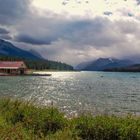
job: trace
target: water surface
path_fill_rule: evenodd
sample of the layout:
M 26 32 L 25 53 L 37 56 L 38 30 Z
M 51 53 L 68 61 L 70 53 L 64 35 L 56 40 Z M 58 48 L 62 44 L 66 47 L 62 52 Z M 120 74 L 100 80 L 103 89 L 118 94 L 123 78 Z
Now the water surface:
M 0 96 L 14 97 L 22 99 L 31 100 L 36 103 L 40 105 L 50 105 L 53 100 L 55 106 L 59 107 L 59 109 L 65 112 L 69 115 L 74 115 L 80 113 L 90 112 L 94 114 L 115 114 L 120 115 L 124 114 L 131 113 L 138 115 L 140 114 L 140 73 L 122 73 L 100 72 L 53 72 L 51 77 L 26 77 L 22 76 L 16 77 L 0 77 Z

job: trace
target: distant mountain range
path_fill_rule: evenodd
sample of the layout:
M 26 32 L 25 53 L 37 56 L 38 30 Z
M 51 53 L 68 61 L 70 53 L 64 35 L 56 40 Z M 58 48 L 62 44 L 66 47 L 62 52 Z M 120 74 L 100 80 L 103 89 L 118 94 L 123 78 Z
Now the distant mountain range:
M 140 73 L 140 64 L 137 63 L 130 60 L 124 59 L 106 58 L 99 58 L 99 59 L 92 61 L 80 63 L 75 69 L 77 70 L 90 71 L 139 71 Z M 42 62 L 37 63 L 36 67 L 40 67 L 39 66 L 40 63 L 44 63 L 42 67 L 46 68 L 47 67 L 51 69 L 55 68 L 56 70 L 56 66 L 61 68 L 58 69 L 73 69 L 72 67 L 68 65 L 63 63 L 59 63 L 54 61 L 44 60 L 41 56 L 40 54 L 39 54 L 35 51 L 34 50 L 26 51 L 15 46 L 11 43 L 7 41 L 0 39 L 0 56 L 7 56 L 19 58 L 23 58 L 31 60 L 39 60 Z M 50 64 L 49 65 L 49 66 L 46 65 Z
M 99 59 L 92 61 L 79 64 L 76 68 L 77 70 L 90 71 L 102 71 L 106 69 L 115 68 L 125 67 L 135 64 L 133 61 L 125 59 L 123 60 L 111 58 L 99 58 Z
M 0 55 L 11 56 L 24 58 L 33 59 L 41 59 L 42 58 L 37 52 L 33 51 L 26 51 L 22 49 L 18 48 L 11 43 L 7 41 L 0 39 Z

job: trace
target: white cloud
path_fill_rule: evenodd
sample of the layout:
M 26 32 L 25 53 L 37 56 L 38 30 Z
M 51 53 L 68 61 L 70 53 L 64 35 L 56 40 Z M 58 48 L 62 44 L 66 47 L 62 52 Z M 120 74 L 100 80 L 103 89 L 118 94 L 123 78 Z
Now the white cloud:
M 50 11 L 54 13 L 59 14 L 65 13 L 65 17 L 67 12 L 67 16 L 73 15 L 78 16 L 88 16 L 93 18 L 97 16 L 103 16 L 103 13 L 107 11 L 108 11 L 113 13 L 111 17 L 109 18 L 114 19 L 126 18 L 125 17 L 125 15 L 128 19 L 128 14 L 130 14 L 130 13 L 136 16 L 140 15 L 139 8 L 139 7 L 137 4 L 137 0 L 50 0 L 33 0 L 33 1 L 32 5 L 36 7 L 40 11 L 42 11 L 42 13 L 46 11 Z

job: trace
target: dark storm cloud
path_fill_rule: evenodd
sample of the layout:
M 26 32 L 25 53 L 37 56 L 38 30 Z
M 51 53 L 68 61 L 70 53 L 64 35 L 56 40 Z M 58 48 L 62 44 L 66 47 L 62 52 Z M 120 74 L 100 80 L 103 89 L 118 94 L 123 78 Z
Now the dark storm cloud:
M 32 21 L 30 22 L 28 21 L 24 23 L 24 26 L 23 26 L 18 29 L 19 33 L 15 36 L 15 40 L 19 42 L 22 42 L 37 45 L 47 45 L 52 43 L 55 42 L 60 39 L 69 41 L 73 43 L 77 44 L 77 48 L 84 45 L 93 45 L 99 47 L 105 46 L 109 46 L 121 40 L 122 40 L 119 36 L 111 31 L 110 27 L 114 25 L 107 19 L 101 17 L 97 17 L 91 20 L 89 19 L 79 19 L 75 20 L 59 19 L 46 19 L 48 18 L 43 19 L 38 17 L 38 18 L 30 20 Z
M 89 45 L 97 47 L 97 48 L 102 47 L 109 46 L 120 41 L 122 41 L 122 37 L 121 39 L 119 35 L 118 37 L 118 33 L 116 29 L 116 31 L 114 31 L 111 29 L 114 25 L 114 23 L 110 22 L 108 19 L 100 17 L 97 17 L 91 20 L 84 20 L 76 21 L 67 25 L 69 26 L 64 30 L 67 31 L 63 37 L 62 38 L 70 41 L 76 44 L 77 44 L 77 46 Z
M 113 14 L 113 13 L 109 11 L 106 11 L 102 14 L 109 16 Z
M 3 28 L 0 27 L 0 34 L 8 34 L 9 32 L 7 29 Z
M 140 0 L 136 0 L 138 6 L 139 4 L 140 6 Z
M 8 29 L 1 27 L 0 28 L 0 38 L 2 39 L 11 40 L 12 38 L 10 35 L 10 31 Z
M 44 39 L 42 38 L 37 37 L 35 38 L 31 36 L 27 35 L 19 34 L 21 35 L 15 36 L 15 41 L 27 43 L 34 45 L 42 45 L 46 44 L 47 45 L 51 44 L 52 40 L 53 39 L 49 39 L 48 37 Z
M 0 37 L 1 39 L 12 40 L 12 37 L 10 35 L 6 34 L 2 34 L 2 36 L 0 33 Z
M 21 19 L 27 12 L 29 7 L 30 1 L 31 0 L 0 0 L 0 24 L 11 24 L 16 22 L 18 18 L 19 19 L 20 18 Z
M 128 15 L 129 17 L 133 17 L 135 15 L 129 12 Z

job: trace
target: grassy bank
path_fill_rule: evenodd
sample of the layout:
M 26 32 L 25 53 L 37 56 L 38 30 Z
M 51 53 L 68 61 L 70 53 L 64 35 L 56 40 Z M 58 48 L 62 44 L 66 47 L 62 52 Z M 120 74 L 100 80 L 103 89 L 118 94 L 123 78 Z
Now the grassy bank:
M 28 102 L 15 101 L 8 99 L 0 99 L 0 140 L 140 140 L 140 118 L 136 117 L 129 116 L 124 118 L 112 116 L 98 116 L 94 117 L 90 115 L 83 116 L 79 116 L 78 118 L 69 119 L 64 117 L 64 114 L 60 113 L 56 108 L 46 108 L 36 107 Z

